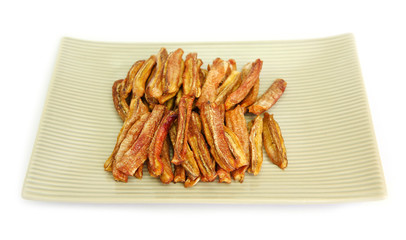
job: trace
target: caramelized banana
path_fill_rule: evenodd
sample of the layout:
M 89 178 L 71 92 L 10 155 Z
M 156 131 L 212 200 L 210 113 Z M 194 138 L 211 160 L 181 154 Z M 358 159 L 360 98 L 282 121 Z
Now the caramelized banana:
M 199 129 L 199 123 L 195 121 L 200 121 L 197 117 L 192 117 L 188 133 L 188 142 L 193 152 L 196 161 L 199 167 L 200 171 L 203 176 L 207 181 L 211 181 L 215 179 L 216 175 L 216 171 L 215 170 L 213 161 L 210 156 L 210 153 L 204 138 Z
M 199 98 L 201 94 L 201 89 L 203 86 L 206 80 L 208 73 L 209 72 L 205 69 L 202 69 L 201 67 L 199 75 L 200 85 L 200 93 Z
M 113 159 L 117 152 L 120 146 L 120 145 L 124 139 L 126 137 L 127 133 L 132 126 L 143 114 L 148 112 L 148 110 L 146 106 L 145 106 L 140 98 L 135 98 L 131 101 L 130 110 L 128 116 L 125 120 L 123 125 L 117 137 L 117 140 L 114 148 L 112 153 L 109 158 L 105 161 L 104 167 L 106 171 L 112 171 L 113 169 L 112 170 Z
M 194 158 L 193 153 L 189 146 L 187 146 L 186 153 L 186 160 L 179 166 L 182 166 L 187 172 L 189 177 L 193 178 L 197 178 L 200 175 L 199 168 Z M 172 145 L 174 145 L 176 141 L 177 130 L 176 121 L 171 127 L 169 131 L 170 139 L 172 143 Z M 177 166 L 178 165 L 175 165 L 175 169 Z
M 219 167 L 217 171 L 217 175 L 219 176 L 219 183 L 226 183 L 230 184 L 231 182 L 231 178 L 230 173 L 220 167 Z
M 238 104 L 234 109 L 226 112 L 226 126 L 230 128 L 238 137 L 239 139 L 247 160 L 249 160 L 249 136 L 244 115 L 244 109 Z M 244 179 L 245 173 L 247 169 L 249 164 L 239 168 L 235 170 L 231 173 L 234 179 L 242 183 Z
M 215 102 L 217 104 L 223 104 L 228 96 L 233 90 L 236 86 L 237 85 L 239 85 L 240 81 L 239 82 L 240 76 L 240 72 L 236 71 L 232 71 L 225 81 L 223 82 L 217 90 L 217 96 Z
M 185 182 L 186 175 L 185 174 L 185 170 L 182 165 L 175 165 L 174 181 L 174 183 Z
M 163 143 L 162 151 L 161 152 L 161 157 L 160 155 L 164 168 L 163 166 L 163 171 L 160 177 L 161 182 L 165 184 L 168 184 L 173 181 L 174 177 L 173 171 L 172 170 L 172 166 L 170 160 L 170 154 L 169 139 L 170 138 L 166 137 Z
M 199 132 L 202 132 L 202 125 L 200 117 L 198 113 L 194 111 L 192 111 L 190 122 L 191 120 L 197 128 Z
M 174 147 L 174 156 L 171 162 L 176 165 L 178 165 L 185 161 L 185 157 L 187 145 L 187 136 L 189 124 L 189 122 L 191 115 L 192 107 L 194 99 L 194 97 L 184 96 L 183 96 L 180 101 L 178 110 L 179 110 L 178 124 L 177 131 L 176 141 Z
M 142 130 L 142 129 L 150 114 L 148 111 L 147 113 L 143 114 L 131 127 L 128 131 L 125 137 L 121 143 L 117 152 L 115 156 L 115 160 L 120 160 L 137 139 Z
M 132 90 L 133 94 L 133 98 L 135 96 L 141 97 L 144 95 L 146 82 L 156 64 L 156 56 L 152 55 L 142 66 L 137 73 L 133 81 L 133 86 Z
M 184 68 L 184 62 L 182 58 L 184 51 L 180 48 L 175 51 L 169 54 L 163 70 L 163 77 L 162 81 L 163 87 L 163 93 L 159 100 L 160 104 L 164 103 L 171 98 L 175 96 L 179 89 L 182 83 L 182 76 Z
M 247 95 L 255 84 L 256 81 L 259 77 L 263 62 L 259 59 L 257 59 L 252 66 L 246 78 L 242 80 L 241 84 L 238 89 L 230 94 L 227 98 L 225 102 L 226 111 L 230 109 L 235 105 L 241 102 Z
M 142 179 L 143 175 L 143 170 L 144 164 L 140 166 L 136 171 L 134 175 L 137 179 Z
M 228 62 L 230 66 L 231 70 L 232 71 L 236 71 L 237 69 L 236 61 L 233 59 L 229 59 Z
M 122 100 L 121 102 L 120 93 L 121 91 L 123 86 L 122 84 L 124 80 L 122 79 L 115 81 L 112 87 L 112 94 L 114 106 L 121 119 L 124 121 L 126 119 L 128 112 L 125 111 L 124 108 Z
M 259 115 L 260 114 L 272 107 L 278 100 L 284 92 L 287 84 L 283 79 L 276 79 L 266 92 L 252 105 L 249 108 L 249 112 Z
M 253 173 L 254 175 L 258 175 L 260 171 L 262 164 L 263 160 L 262 147 L 262 141 L 263 123 L 263 119 L 259 114 L 255 119 L 252 126 L 249 137 L 250 143 L 250 152 L 251 160 L 250 158 L 251 163 L 250 165 L 249 172 Z
M 151 175 L 155 177 L 161 175 L 164 169 L 164 165 L 161 159 L 161 154 L 162 148 L 170 127 L 173 122 L 177 117 L 177 113 L 173 111 L 167 111 L 161 121 L 155 133 L 149 148 L 148 157 L 148 168 Z
M 158 104 L 159 103 L 158 99 L 162 96 L 163 92 L 162 80 L 163 76 L 163 70 L 168 57 L 168 54 L 166 49 L 165 48 L 161 48 L 156 57 L 156 66 L 148 81 L 145 92 L 145 96 L 146 100 L 150 103 Z
M 219 106 L 214 103 L 204 103 L 201 109 L 202 118 L 206 118 L 205 121 L 207 121 L 211 134 L 213 138 L 214 144 L 215 149 L 220 159 L 215 159 L 220 167 L 229 172 L 235 169 L 236 165 L 235 160 L 228 146 L 225 135 L 224 130 L 224 117 L 220 106 Z
M 260 79 L 258 78 L 248 94 L 241 103 L 240 105 L 245 109 L 246 109 L 250 106 L 256 102 L 259 91 L 260 83 Z
M 200 176 L 194 179 L 192 179 L 188 177 L 186 181 L 185 182 L 184 187 L 187 188 L 195 186 L 200 180 Z
M 191 96 L 198 97 L 198 92 L 202 91 L 197 89 L 200 88 L 200 77 L 199 75 L 200 67 L 202 63 L 201 61 L 199 62 L 197 58 L 197 53 L 190 53 L 186 56 L 185 65 L 185 69 L 183 73 L 183 94 L 187 96 Z
M 215 168 L 215 163 L 221 161 L 221 160 L 218 155 L 215 148 L 214 141 L 209 125 L 207 118 L 204 117 L 204 109 L 202 109 L 201 113 L 200 118 L 202 125 L 202 129 L 206 140 L 210 148 L 209 150 L 214 160 L 212 166 L 211 166 L 214 170 Z M 202 181 L 204 181 L 207 179 L 203 178 Z
M 241 168 L 239 167 L 247 166 L 249 163 L 248 158 L 247 158 L 241 143 L 237 135 L 229 128 L 225 126 L 224 129 L 227 142 L 230 149 L 236 161 L 236 168 Z
M 173 98 L 169 99 L 169 100 L 165 102 L 165 106 L 166 106 L 168 110 L 174 110 L 175 108 L 175 98 Z
M 179 106 L 180 101 L 183 95 L 183 90 L 181 89 L 180 88 L 176 95 L 176 97 L 171 98 L 176 100 L 175 101 L 174 104 L 175 108 Z
M 273 163 L 282 169 L 286 169 L 288 162 L 284 142 L 279 125 L 274 119 L 273 114 L 269 115 L 266 111 L 264 115 L 263 126 L 263 141 L 264 147 L 269 157 Z
M 139 136 L 135 142 L 127 152 L 123 156 L 120 161 L 117 162 L 117 169 L 127 175 L 133 175 L 138 167 L 144 163 L 147 158 L 148 153 L 148 149 L 152 140 L 155 131 L 163 115 L 165 110 L 165 106 L 161 105 L 155 105 L 155 106 L 144 126 Z
M 217 89 L 219 85 L 223 80 L 226 74 L 227 68 L 228 70 L 229 65 L 228 63 L 218 58 L 217 59 L 213 61 L 213 65 L 208 73 L 204 84 L 202 88 L 202 92 L 200 97 L 196 103 L 196 106 L 200 108 L 203 104 L 207 102 L 207 101 L 214 102 L 216 98 Z
M 133 85 L 134 80 L 138 72 L 145 62 L 145 60 L 141 60 L 134 63 L 127 74 L 127 76 L 124 80 L 122 86 L 123 84 L 123 87 L 120 93 L 120 97 L 121 101 L 123 104 L 123 108 L 126 113 L 130 112 L 129 111 L 129 107 L 126 100 L 128 98 L 132 91 Z

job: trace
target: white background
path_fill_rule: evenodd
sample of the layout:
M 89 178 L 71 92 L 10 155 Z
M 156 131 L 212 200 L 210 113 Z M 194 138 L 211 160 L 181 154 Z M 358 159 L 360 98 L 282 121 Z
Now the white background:
M 84 238 L 95 239 L 159 239 L 216 239 L 221 237 L 263 239 L 384 239 L 406 239 L 405 227 L 406 201 L 405 109 L 406 63 L 405 7 L 398 1 L 335 1 L 280 1 L 269 3 L 251 0 L 241 1 L 174 1 L 135 1 L 48 1 L 0 1 L 0 21 L 1 133 L 0 215 L 2 239 L 80 239 Z M 159 204 L 107 205 L 51 203 L 30 201 L 21 199 L 21 189 L 39 122 L 60 39 L 64 36 L 103 41 L 205 41 L 290 39 L 323 37 L 350 32 L 355 34 L 357 46 L 388 189 L 388 197 L 382 201 L 318 205 L 207 205 Z

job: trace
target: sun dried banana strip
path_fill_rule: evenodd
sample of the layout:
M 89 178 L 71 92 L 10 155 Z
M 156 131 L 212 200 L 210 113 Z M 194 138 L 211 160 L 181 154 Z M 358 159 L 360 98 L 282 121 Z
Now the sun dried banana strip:
M 194 111 L 192 111 L 191 117 L 190 121 L 194 123 L 194 124 L 197 128 L 199 132 L 202 132 L 202 125 L 200 117 L 198 113 Z
M 109 158 L 105 161 L 104 167 L 106 171 L 112 171 L 113 159 L 119 149 L 120 145 L 124 139 L 126 137 L 127 133 L 132 126 L 143 114 L 148 112 L 148 110 L 146 106 L 145 106 L 140 98 L 135 98 L 131 100 L 130 111 L 128 115 L 128 116 L 125 120 L 121 129 L 120 130 L 119 134 L 118 134 L 116 143 L 112 153 Z
M 226 126 L 230 128 L 238 137 L 246 157 L 246 159 L 250 160 L 249 153 L 249 133 L 244 115 L 244 110 L 239 104 L 234 109 L 227 111 L 225 116 L 226 122 Z M 246 170 L 247 170 L 248 166 L 244 166 L 234 170 L 231 174 L 234 179 L 242 183 L 244 179 Z
M 236 168 L 238 168 L 249 165 L 249 161 L 238 137 L 231 129 L 225 126 L 224 129 L 227 142 L 230 149 L 236 161 Z
M 143 175 L 143 170 L 144 164 L 142 164 L 136 171 L 134 175 L 134 177 L 136 177 L 138 179 L 142 179 Z
M 165 106 L 161 105 L 155 105 L 155 106 L 144 126 L 139 136 L 133 145 L 124 155 L 121 160 L 117 162 L 117 169 L 124 173 L 128 175 L 133 175 L 138 167 L 144 163 L 147 158 L 148 153 L 148 149 L 154 135 L 156 129 L 163 115 L 165 110 Z
M 214 60 L 210 70 L 207 75 L 206 79 L 202 88 L 202 92 L 200 97 L 196 103 L 196 106 L 200 108 L 203 104 L 209 101 L 214 102 L 216 98 L 217 90 L 217 89 L 219 85 L 223 80 L 226 74 L 227 68 L 228 70 L 229 65 L 228 63 L 218 58 Z
M 139 60 L 133 64 L 128 73 L 122 84 L 123 86 L 120 95 L 121 103 L 122 101 L 124 111 L 128 113 L 129 111 L 129 107 L 127 103 L 127 99 L 132 92 L 133 85 L 134 79 L 135 79 L 138 72 L 141 68 L 145 62 L 145 60 Z
M 217 96 L 215 102 L 217 104 L 223 104 L 228 96 L 234 91 L 236 86 L 239 85 L 240 81 L 239 82 L 240 76 L 240 72 L 236 71 L 232 71 L 225 81 L 223 82 L 217 90 Z
M 174 176 L 171 163 L 170 160 L 170 155 L 169 138 L 167 137 L 163 143 L 162 151 L 161 152 L 161 157 L 160 155 L 163 165 L 163 171 L 160 177 L 161 182 L 165 184 L 168 184 L 173 181 L 174 177 Z
M 256 102 L 259 91 L 260 83 L 260 79 L 258 78 L 248 94 L 240 104 L 244 109 L 246 109 L 250 106 Z
M 169 131 L 170 126 L 177 117 L 177 113 L 173 111 L 167 111 L 161 121 L 156 131 L 149 148 L 148 155 L 148 167 L 149 171 L 152 176 L 156 177 L 162 174 L 164 166 L 160 156 L 164 142 Z
M 189 188 L 195 186 L 200 180 L 200 176 L 194 179 L 188 177 L 185 182 L 184 185 L 185 188 Z
M 137 73 L 133 81 L 133 89 L 132 87 L 133 96 L 141 97 L 144 95 L 146 82 L 156 64 L 156 56 L 152 55 L 149 59 L 145 61 L 145 62 Z
M 249 137 L 250 143 L 250 158 L 251 156 L 250 163 L 249 172 L 255 174 L 253 175 L 258 175 L 260 171 L 262 164 L 263 160 L 262 147 L 262 140 L 263 124 L 263 120 L 262 116 L 258 115 L 254 120 L 250 133 Z
M 199 168 L 194 158 L 193 153 L 189 146 L 187 146 L 186 153 L 185 158 L 186 156 L 186 159 L 181 165 L 188 174 L 188 176 L 192 178 L 193 179 L 197 178 L 200 174 Z M 170 139 L 172 143 L 172 145 L 174 145 L 176 141 L 177 130 L 176 121 L 171 127 L 169 131 Z M 177 165 L 175 165 L 176 169 Z
M 244 109 L 239 105 L 238 105 L 232 110 L 226 111 L 225 116 L 226 126 L 232 130 L 238 137 L 240 141 L 244 151 L 247 157 L 248 157 L 249 147 L 249 133 L 247 127 L 246 121 L 244 115 Z
M 171 98 L 175 96 L 179 89 L 182 83 L 182 76 L 184 69 L 184 62 L 182 58 L 184 51 L 180 48 L 175 51 L 169 54 L 163 70 L 163 79 L 162 77 L 163 93 L 159 100 L 160 104 L 164 103 Z
M 213 157 L 212 168 L 215 169 L 215 163 L 221 161 L 217 153 L 215 148 L 214 141 L 210 128 L 208 121 L 207 123 L 207 118 L 204 117 L 204 109 L 202 109 L 201 112 L 200 118 L 202 125 L 202 131 L 204 134 L 206 140 L 210 148 L 209 150 L 212 157 Z M 202 177 L 202 181 L 206 181 L 206 179 Z
M 183 90 L 181 89 L 180 88 L 176 95 L 177 96 L 170 99 L 175 99 L 174 106 L 176 108 L 178 107 L 181 99 L 184 94 L 183 95 Z
M 122 79 L 115 81 L 112 87 L 112 95 L 114 106 L 121 119 L 124 121 L 126 119 L 128 112 L 125 111 L 124 108 L 122 100 L 121 102 L 120 93 L 121 91 L 123 86 L 122 84 L 124 80 Z
M 207 121 L 213 140 L 215 149 L 219 157 L 216 161 L 219 166 L 228 172 L 234 170 L 236 165 L 235 160 L 228 146 L 225 135 L 224 130 L 224 114 L 220 107 L 214 103 L 204 103 L 201 109 L 202 118 L 206 118 L 205 121 Z
M 156 65 L 153 71 L 153 73 L 151 73 L 150 78 L 147 83 L 145 91 L 145 96 L 146 100 L 150 103 L 158 104 L 159 103 L 158 99 L 162 96 L 163 92 L 163 88 L 162 84 L 163 74 L 164 67 L 168 57 L 168 53 L 166 49 L 165 48 L 161 48 L 156 57 Z
M 199 73 L 200 87 L 201 88 L 202 88 L 206 80 L 208 74 L 208 70 L 201 68 Z M 198 96 L 200 97 L 201 94 Z M 201 93 L 201 91 L 199 92 Z
M 259 77 L 262 67 L 263 62 L 259 59 L 257 59 L 253 64 L 246 78 L 242 80 L 241 84 L 238 89 L 229 95 L 226 100 L 225 103 L 226 110 L 230 109 L 234 106 L 242 101 L 247 95 L 255 84 L 256 81 Z
M 211 158 L 209 150 L 204 138 L 199 129 L 199 124 L 200 120 L 196 117 L 192 117 L 190 124 L 188 135 L 188 142 L 193 152 L 196 161 L 199 167 L 200 171 L 203 176 L 208 181 L 213 181 L 216 177 L 216 172 L 214 167 L 213 159 Z
M 150 115 L 150 113 L 148 112 L 144 114 L 131 126 L 131 127 L 128 131 L 125 137 L 121 143 L 117 152 L 115 156 L 115 160 L 121 160 L 121 159 L 126 152 L 127 152 L 137 139 L 142 130 L 145 123 Z
M 273 114 L 269 114 L 265 112 L 264 116 L 263 129 L 263 144 L 267 154 L 273 163 L 282 169 L 284 169 L 287 167 L 288 163 L 285 145 L 284 142 L 279 125 L 273 117 Z
M 117 170 L 116 165 L 117 161 L 120 161 L 123 156 L 130 148 L 134 143 L 138 137 L 141 132 L 144 125 L 150 114 L 148 111 L 147 113 L 146 113 L 140 117 L 140 119 L 135 122 L 128 131 L 125 137 L 121 143 L 119 147 L 117 152 L 113 158 L 113 175 L 116 180 L 119 181 L 127 180 L 127 177 L 123 178 L 122 173 Z
M 181 165 L 175 165 L 174 181 L 174 183 L 185 182 L 186 176 L 184 167 Z
M 273 83 L 268 89 L 254 104 L 249 107 L 249 112 L 259 115 L 273 106 L 283 94 L 286 88 L 287 84 L 283 79 L 276 79 Z
M 198 89 L 202 86 L 200 86 L 200 69 L 202 62 L 203 61 L 198 61 L 197 57 L 197 53 L 190 53 L 186 56 L 185 63 L 185 68 L 183 74 L 183 94 L 187 96 L 191 96 L 198 97 L 198 93 L 202 91 Z
M 176 165 L 178 165 L 185 161 L 185 157 L 187 145 L 187 136 L 190 118 L 191 118 L 192 107 L 194 99 L 194 97 L 183 96 L 180 101 L 178 108 L 179 114 L 178 119 L 178 123 L 176 141 L 174 147 L 174 156 L 171 162 Z
M 237 65 L 235 60 L 233 59 L 229 59 L 228 62 L 230 66 L 231 70 L 232 71 L 236 71 L 237 69 Z
M 231 182 L 231 177 L 230 172 L 228 172 L 225 170 L 219 167 L 217 171 L 217 174 L 219 178 L 219 183 L 226 183 L 230 184 Z

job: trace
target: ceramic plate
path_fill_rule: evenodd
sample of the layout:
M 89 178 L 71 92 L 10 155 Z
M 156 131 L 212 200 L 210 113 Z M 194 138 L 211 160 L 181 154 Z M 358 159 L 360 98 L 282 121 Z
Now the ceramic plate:
M 111 43 L 86 41 L 69 38 L 62 39 L 57 60 L 22 192 L 24 198 L 33 200 L 79 202 L 126 203 L 301 203 L 334 202 L 379 199 L 386 194 L 384 179 L 358 60 L 353 35 L 347 34 L 323 39 L 276 41 L 195 43 Z M 209 183 L 198 183 L 195 187 L 186 189 L 180 184 L 165 185 L 145 172 L 142 181 L 131 177 L 127 184 L 115 182 L 110 172 L 104 172 L 103 165 L 113 148 L 122 123 L 114 108 L 111 96 L 111 87 L 114 81 L 125 77 L 129 68 L 136 60 L 145 59 L 159 51 L 159 47 L 166 47 L 170 52 L 181 46 L 186 52 L 196 51 L 206 65 L 217 57 L 225 59 L 235 58 L 239 69 L 246 63 L 260 57 L 264 62 L 261 77 L 260 94 L 265 91 L 275 78 L 284 78 L 288 84 L 285 93 L 276 105 L 267 112 L 275 113 L 275 118 L 279 123 L 285 140 L 289 164 L 284 172 L 271 163 L 264 152 L 264 162 L 259 176 L 247 175 L 243 184 L 236 182 L 231 184 Z

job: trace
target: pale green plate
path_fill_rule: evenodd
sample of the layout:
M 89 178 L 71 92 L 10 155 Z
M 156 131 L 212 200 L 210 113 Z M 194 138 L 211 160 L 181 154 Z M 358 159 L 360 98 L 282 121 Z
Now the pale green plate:
M 279 41 L 200 43 L 115 43 L 93 42 L 67 38 L 62 40 L 57 60 L 23 189 L 23 197 L 27 199 L 53 201 L 129 203 L 299 203 L 334 202 L 379 199 L 386 195 L 385 184 L 353 36 L 348 34 L 328 38 L 307 40 Z M 264 62 L 261 78 L 260 93 L 264 92 L 275 78 L 284 78 L 288 84 L 285 94 L 269 112 L 274 114 L 281 127 L 288 153 L 289 165 L 284 172 L 271 163 L 264 152 L 264 161 L 261 173 L 257 176 L 248 175 L 243 184 L 198 183 L 194 188 L 186 189 L 180 184 L 165 185 L 145 172 L 142 181 L 131 177 L 127 184 L 115 182 L 110 172 L 104 172 L 103 165 L 113 148 L 122 122 L 115 111 L 111 97 L 111 87 L 114 81 L 125 77 L 129 68 L 137 60 L 146 59 L 164 46 L 170 51 L 180 47 L 187 53 L 195 50 L 206 65 L 217 57 L 226 59 L 234 58 L 239 67 L 260 57 Z

